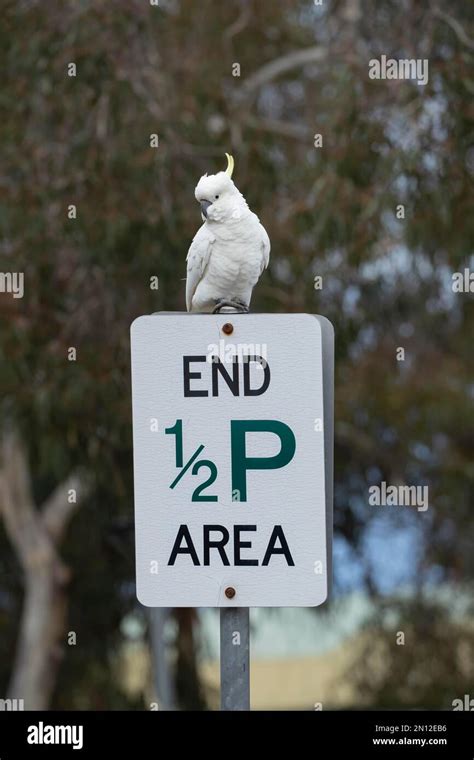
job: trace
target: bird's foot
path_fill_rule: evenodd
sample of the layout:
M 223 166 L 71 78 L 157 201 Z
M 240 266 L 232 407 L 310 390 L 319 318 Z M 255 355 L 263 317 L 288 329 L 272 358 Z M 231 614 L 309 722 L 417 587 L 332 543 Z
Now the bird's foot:
M 247 305 L 243 302 L 237 299 L 236 300 L 224 299 L 219 299 L 216 304 L 212 312 L 214 314 L 218 313 L 224 308 L 231 308 L 236 310 L 241 313 L 248 313 L 249 309 Z

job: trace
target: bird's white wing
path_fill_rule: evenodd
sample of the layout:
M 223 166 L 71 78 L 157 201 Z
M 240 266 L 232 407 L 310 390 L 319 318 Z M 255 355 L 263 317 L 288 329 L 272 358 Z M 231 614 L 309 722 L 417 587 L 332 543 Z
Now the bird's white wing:
M 186 301 L 187 310 L 191 311 L 192 300 L 197 287 L 205 272 L 210 256 L 215 237 L 203 223 L 195 236 L 192 242 L 187 255 Z
M 267 266 L 268 268 L 271 246 L 269 237 L 264 227 L 260 223 L 261 236 L 262 240 L 261 244 L 262 250 L 262 259 L 260 275 Z

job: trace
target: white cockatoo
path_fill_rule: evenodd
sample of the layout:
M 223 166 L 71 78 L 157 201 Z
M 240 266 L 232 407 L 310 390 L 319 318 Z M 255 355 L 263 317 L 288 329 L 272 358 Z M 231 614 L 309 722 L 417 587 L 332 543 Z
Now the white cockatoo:
M 250 210 L 244 198 L 231 179 L 235 160 L 226 153 L 228 164 L 226 170 L 213 175 L 201 177 L 195 189 L 195 197 L 200 204 L 203 223 L 192 241 L 187 257 L 186 300 L 187 310 L 193 312 L 214 312 L 226 304 L 248 312 L 253 288 L 269 262 L 270 248 L 269 238 L 257 215 Z

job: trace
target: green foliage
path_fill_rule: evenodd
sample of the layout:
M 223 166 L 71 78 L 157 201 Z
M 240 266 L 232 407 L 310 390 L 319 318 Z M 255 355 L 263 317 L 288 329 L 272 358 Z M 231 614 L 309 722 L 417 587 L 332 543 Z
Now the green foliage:
M 362 650 L 357 652 L 357 657 L 348 676 L 355 684 L 362 704 L 375 706 L 380 709 L 415 709 L 421 706 L 425 709 L 453 709 L 453 699 L 463 699 L 465 694 L 472 694 L 474 675 L 472 664 L 474 660 L 474 636 L 471 624 L 453 617 L 452 606 L 418 596 L 411 600 L 399 600 L 396 622 L 388 618 L 394 616 L 390 606 L 382 605 L 368 625 Z

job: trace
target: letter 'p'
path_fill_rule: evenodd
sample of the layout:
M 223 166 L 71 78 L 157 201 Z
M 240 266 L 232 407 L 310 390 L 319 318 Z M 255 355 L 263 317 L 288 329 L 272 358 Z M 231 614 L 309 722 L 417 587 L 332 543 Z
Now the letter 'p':
M 296 442 L 294 434 L 290 427 L 282 422 L 274 420 L 231 420 L 232 476 L 232 493 L 239 493 L 239 501 L 247 502 L 247 484 L 246 475 L 248 470 L 263 470 L 278 469 L 287 465 L 293 458 L 296 447 Z M 279 437 L 281 445 L 280 453 L 270 457 L 246 457 L 246 434 L 254 432 L 273 433 Z

